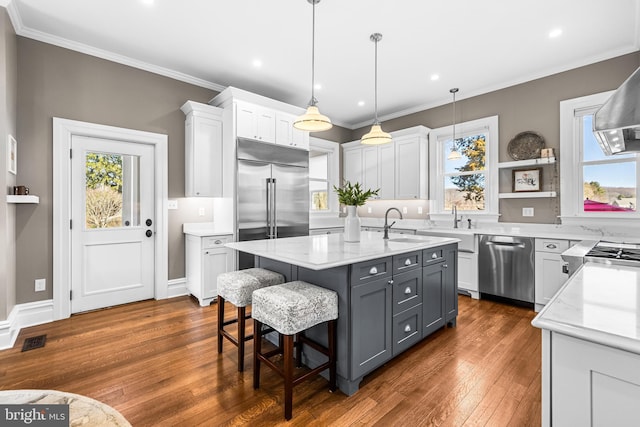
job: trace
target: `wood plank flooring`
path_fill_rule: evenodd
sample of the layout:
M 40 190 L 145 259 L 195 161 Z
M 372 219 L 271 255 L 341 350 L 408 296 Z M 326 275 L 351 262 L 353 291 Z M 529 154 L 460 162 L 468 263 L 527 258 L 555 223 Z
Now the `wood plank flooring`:
M 216 352 L 216 303 L 203 309 L 189 296 L 160 301 L 146 301 L 73 316 L 69 319 L 24 329 L 12 349 L 0 351 L 0 389 L 55 389 L 85 395 L 101 401 L 119 410 L 135 426 L 270 426 L 279 425 L 310 426 L 539 426 L 541 406 L 540 388 L 541 332 L 529 324 L 536 313 L 527 309 L 460 296 L 457 327 L 442 329 L 365 378 L 359 391 L 349 398 L 341 392 L 329 393 L 326 380 L 319 377 L 294 389 L 293 419 L 287 423 L 283 417 L 281 379 L 267 369 L 262 372 L 261 390 L 252 389 L 252 344 L 248 342 L 245 374 L 237 373 L 236 348 L 227 343 L 221 357 Z M 47 334 L 46 347 L 21 353 L 24 338 Z

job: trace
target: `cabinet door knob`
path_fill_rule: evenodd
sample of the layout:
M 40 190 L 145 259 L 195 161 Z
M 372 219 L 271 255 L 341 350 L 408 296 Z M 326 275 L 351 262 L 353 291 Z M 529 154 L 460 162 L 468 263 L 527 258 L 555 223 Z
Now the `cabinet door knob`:
M 373 275 L 378 273 L 377 267 L 373 266 L 375 267 L 373 267 L 369 270 L 369 274 Z
M 408 333 L 411 332 L 411 326 L 407 324 L 404 329 L 404 332 Z
M 407 258 L 404 263 L 405 266 L 408 266 L 412 264 L 411 259 Z
M 550 249 L 555 249 L 558 247 L 554 244 L 547 244 L 546 247 Z
M 433 259 L 437 259 L 438 257 L 437 253 L 433 253 L 431 257 Z
M 221 240 L 217 240 L 213 243 L 217 245 L 222 244 L 222 241 Z
M 412 292 L 410 287 L 406 287 L 406 288 L 404 292 L 405 295 L 411 294 Z
M 448 268 L 448 265 L 447 264 L 443 264 L 442 267 L 443 268 Z
M 391 280 L 388 281 L 388 284 L 391 285 L 395 282 L 391 279 Z

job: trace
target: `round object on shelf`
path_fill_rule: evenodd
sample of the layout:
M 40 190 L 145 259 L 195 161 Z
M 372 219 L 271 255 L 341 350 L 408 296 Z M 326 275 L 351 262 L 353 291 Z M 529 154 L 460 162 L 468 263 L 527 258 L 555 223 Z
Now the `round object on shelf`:
M 524 160 L 540 158 L 541 151 L 545 146 L 545 140 L 543 136 L 533 131 L 525 131 L 516 135 L 509 143 L 507 149 L 509 156 L 514 160 Z

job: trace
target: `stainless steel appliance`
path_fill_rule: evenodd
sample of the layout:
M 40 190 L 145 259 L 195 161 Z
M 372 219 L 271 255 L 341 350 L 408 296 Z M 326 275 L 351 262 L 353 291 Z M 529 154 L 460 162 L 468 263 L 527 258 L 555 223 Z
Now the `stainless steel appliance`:
M 258 142 L 245 139 L 237 139 L 237 214 L 238 240 L 243 241 L 308 235 L 309 229 L 308 167 L 308 155 L 307 151 Z M 240 269 L 254 267 L 254 256 L 240 251 L 238 260 Z
M 615 265 L 640 266 L 640 243 L 627 243 L 604 241 L 598 241 L 586 240 L 578 243 L 570 248 L 562 254 L 562 258 L 568 262 L 570 276 L 577 271 L 581 265 L 587 262 Z
M 479 268 L 479 290 L 482 295 L 491 295 L 533 304 L 534 300 L 534 239 L 527 237 L 480 235 L 479 240 L 478 262 Z

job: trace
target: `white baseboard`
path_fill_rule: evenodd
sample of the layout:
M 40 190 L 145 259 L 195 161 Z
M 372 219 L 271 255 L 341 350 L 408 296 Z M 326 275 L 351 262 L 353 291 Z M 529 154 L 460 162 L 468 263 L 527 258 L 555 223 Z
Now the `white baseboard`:
M 171 298 L 190 294 L 187 287 L 186 278 L 179 278 L 177 279 L 172 279 L 168 281 L 167 286 L 168 291 L 167 294 L 167 298 Z
M 0 321 L 0 350 L 12 348 L 19 333 L 22 328 L 33 326 L 45 323 L 52 322 L 54 318 L 53 313 L 53 300 L 45 300 L 41 301 L 26 303 L 14 306 L 6 321 Z

